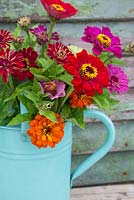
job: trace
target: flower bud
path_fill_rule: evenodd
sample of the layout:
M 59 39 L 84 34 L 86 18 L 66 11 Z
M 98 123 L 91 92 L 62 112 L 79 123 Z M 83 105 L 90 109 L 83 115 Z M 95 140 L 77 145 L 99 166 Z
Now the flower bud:
M 133 40 L 130 44 L 130 52 L 134 53 L 134 42 Z
M 22 17 L 18 20 L 18 24 L 22 27 L 28 27 L 31 23 L 31 19 L 29 17 L 25 16 L 23 17 Z

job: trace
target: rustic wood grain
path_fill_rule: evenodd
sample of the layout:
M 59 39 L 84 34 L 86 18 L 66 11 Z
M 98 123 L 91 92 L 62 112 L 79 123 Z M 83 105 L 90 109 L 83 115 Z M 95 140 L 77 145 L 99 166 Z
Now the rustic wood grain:
M 83 174 L 74 180 L 73 185 L 74 187 L 79 186 L 99 185 L 110 183 L 125 182 L 123 183 L 130 181 L 134 181 L 134 151 L 126 151 L 124 152 L 108 153 L 106 156 L 99 161 L 92 167 Z M 72 171 L 85 159 L 86 159 L 88 155 L 73 155 L 72 164 Z
M 133 200 L 134 198 L 134 184 L 126 184 L 124 185 L 120 184 L 120 185 L 102 186 L 92 187 L 84 188 L 80 188 L 72 189 L 71 194 L 71 200 Z
M 129 20 L 134 18 L 134 7 L 133 0 L 129 0 L 125 1 L 119 0 L 109 0 L 111 1 L 103 0 L 76 0 L 69 0 L 66 2 L 69 2 L 73 4 L 79 11 L 76 17 L 82 17 L 92 19 L 96 19 L 96 17 L 99 21 L 101 18 L 106 19 L 121 19 L 119 20 L 128 18 Z M 11 1 L 0 0 L 0 6 L 1 4 L 0 13 L 0 17 L 2 22 L 3 17 L 9 20 L 15 19 L 21 15 L 32 15 L 32 18 L 37 21 L 41 20 L 45 15 L 46 17 L 46 13 L 41 5 L 39 0 L 22 0 L 24 1 L 18 0 L 9 0 Z

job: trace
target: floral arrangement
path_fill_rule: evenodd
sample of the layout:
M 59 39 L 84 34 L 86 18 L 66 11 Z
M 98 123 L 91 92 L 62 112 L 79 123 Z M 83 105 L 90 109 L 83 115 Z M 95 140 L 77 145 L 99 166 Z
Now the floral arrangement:
M 32 26 L 30 18 L 25 16 L 19 19 L 16 28 L 12 33 L 7 30 L 0 30 L 0 87 L 1 91 L 0 96 L 0 125 L 6 125 L 11 126 L 19 124 L 23 122 L 29 122 L 30 127 L 27 133 L 30 136 L 31 142 L 39 148 L 53 147 L 63 139 L 65 122 L 69 121 L 77 125 L 82 128 L 84 127 L 84 119 L 83 114 L 86 109 L 90 109 L 92 105 L 102 109 L 109 110 L 119 102 L 115 99 L 115 94 L 121 94 L 128 91 L 128 79 L 120 64 L 123 64 L 122 58 L 122 47 L 119 37 L 113 34 L 109 27 L 101 27 L 87 25 L 83 31 L 82 41 L 88 43 L 92 44 L 92 52 L 72 45 L 67 46 L 63 44 L 58 33 L 54 31 L 54 26 L 58 21 L 72 16 L 77 13 L 77 9 L 69 3 L 66 3 L 61 0 L 40 0 L 50 19 L 50 24 L 49 28 L 42 24 Z M 21 113 L 20 108 L 20 101 L 26 108 L 28 113 Z

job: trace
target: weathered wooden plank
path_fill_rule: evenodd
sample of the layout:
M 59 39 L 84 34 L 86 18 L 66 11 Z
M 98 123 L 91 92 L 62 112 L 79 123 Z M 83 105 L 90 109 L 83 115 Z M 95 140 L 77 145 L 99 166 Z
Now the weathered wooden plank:
M 99 21 L 101 18 L 105 19 L 112 18 L 110 19 L 117 18 L 121 19 L 124 18 L 133 19 L 134 17 L 134 9 L 133 0 L 129 0 L 125 1 L 119 0 L 109 0 L 111 1 L 103 0 L 81 0 L 76 0 L 78 1 L 72 0 L 67 0 L 67 2 L 69 2 L 73 4 L 79 11 L 80 12 L 76 15 L 80 17 L 85 17 L 90 19 L 97 18 Z M 39 2 L 39 0 L 22 0 L 24 1 L 18 0 L 9 0 L 11 1 L 0 0 L 0 6 L 1 4 L 0 13 L 0 18 L 6 17 L 10 19 L 13 19 L 18 17 L 21 15 L 31 15 L 37 20 L 43 19 L 42 18 L 42 16 L 46 15 L 46 14 L 43 9 L 43 8 Z
M 83 36 L 84 29 L 87 25 L 103 27 L 101 26 L 108 26 L 110 27 L 112 32 L 117 35 L 121 38 L 121 42 L 123 45 L 124 46 L 129 42 L 134 40 L 134 21 L 128 23 L 126 22 L 117 22 L 119 23 L 113 22 L 101 22 L 103 23 L 95 22 L 90 22 L 92 23 L 85 22 L 77 23 L 77 20 L 75 24 L 75 25 L 72 23 L 67 23 L 59 24 L 61 23 L 56 24 L 55 29 L 61 36 L 64 41 L 65 44 L 72 44 L 87 48 L 87 49 L 91 49 L 91 45 L 86 43 L 82 41 L 81 40 L 82 34 Z M 15 23 L 12 23 L 6 24 L 4 20 L 0 24 L 0 28 L 11 30 L 13 30 L 15 26 Z M 48 23 L 43 23 L 47 26 L 48 26 Z M 127 32 L 126 30 L 127 28 Z
M 117 185 L 113 185 L 103 186 L 92 187 L 84 188 L 80 188 L 72 189 L 71 194 L 71 200 L 133 200 L 134 198 L 134 184 L 121 184 Z
M 85 154 L 90 153 L 94 151 L 100 146 L 103 144 L 106 138 L 106 130 L 103 124 L 99 123 L 87 123 L 85 129 L 81 129 L 75 126 L 73 129 L 73 154 Z M 112 148 L 111 151 L 117 152 L 118 151 L 123 151 L 134 150 L 134 120 L 130 121 L 128 121 L 114 122 L 115 127 L 116 131 L 116 139 Z
M 75 180 L 73 185 L 75 186 L 73 187 L 79 186 L 98 185 L 110 183 L 117 183 L 122 182 L 134 181 L 134 151 L 129 151 L 127 152 L 109 153 L 102 159 L 91 168 L 82 175 L 76 179 Z M 77 156 L 73 156 L 72 165 L 72 169 L 76 169 L 74 168 L 85 159 L 87 158 L 87 155 L 79 155 Z

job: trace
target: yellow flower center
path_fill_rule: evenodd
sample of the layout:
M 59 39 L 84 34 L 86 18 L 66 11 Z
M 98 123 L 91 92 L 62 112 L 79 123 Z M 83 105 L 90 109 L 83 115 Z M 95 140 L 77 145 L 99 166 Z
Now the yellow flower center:
M 30 60 L 28 58 L 24 58 L 25 64 L 26 62 L 26 67 L 21 70 L 26 71 L 31 67 L 30 63 Z
M 58 11 L 64 11 L 64 9 L 61 5 L 57 4 L 52 4 L 52 7 L 56 9 Z
M 81 77 L 87 80 L 91 79 L 96 78 L 98 73 L 96 68 L 87 63 L 88 64 L 83 64 L 80 70 L 80 73 Z
M 45 89 L 50 91 L 54 91 L 56 88 L 56 84 L 53 82 L 50 81 L 45 84 Z
M 97 37 L 97 39 L 104 47 L 105 48 L 109 47 L 111 43 L 111 39 L 107 36 L 104 34 L 99 34 Z

